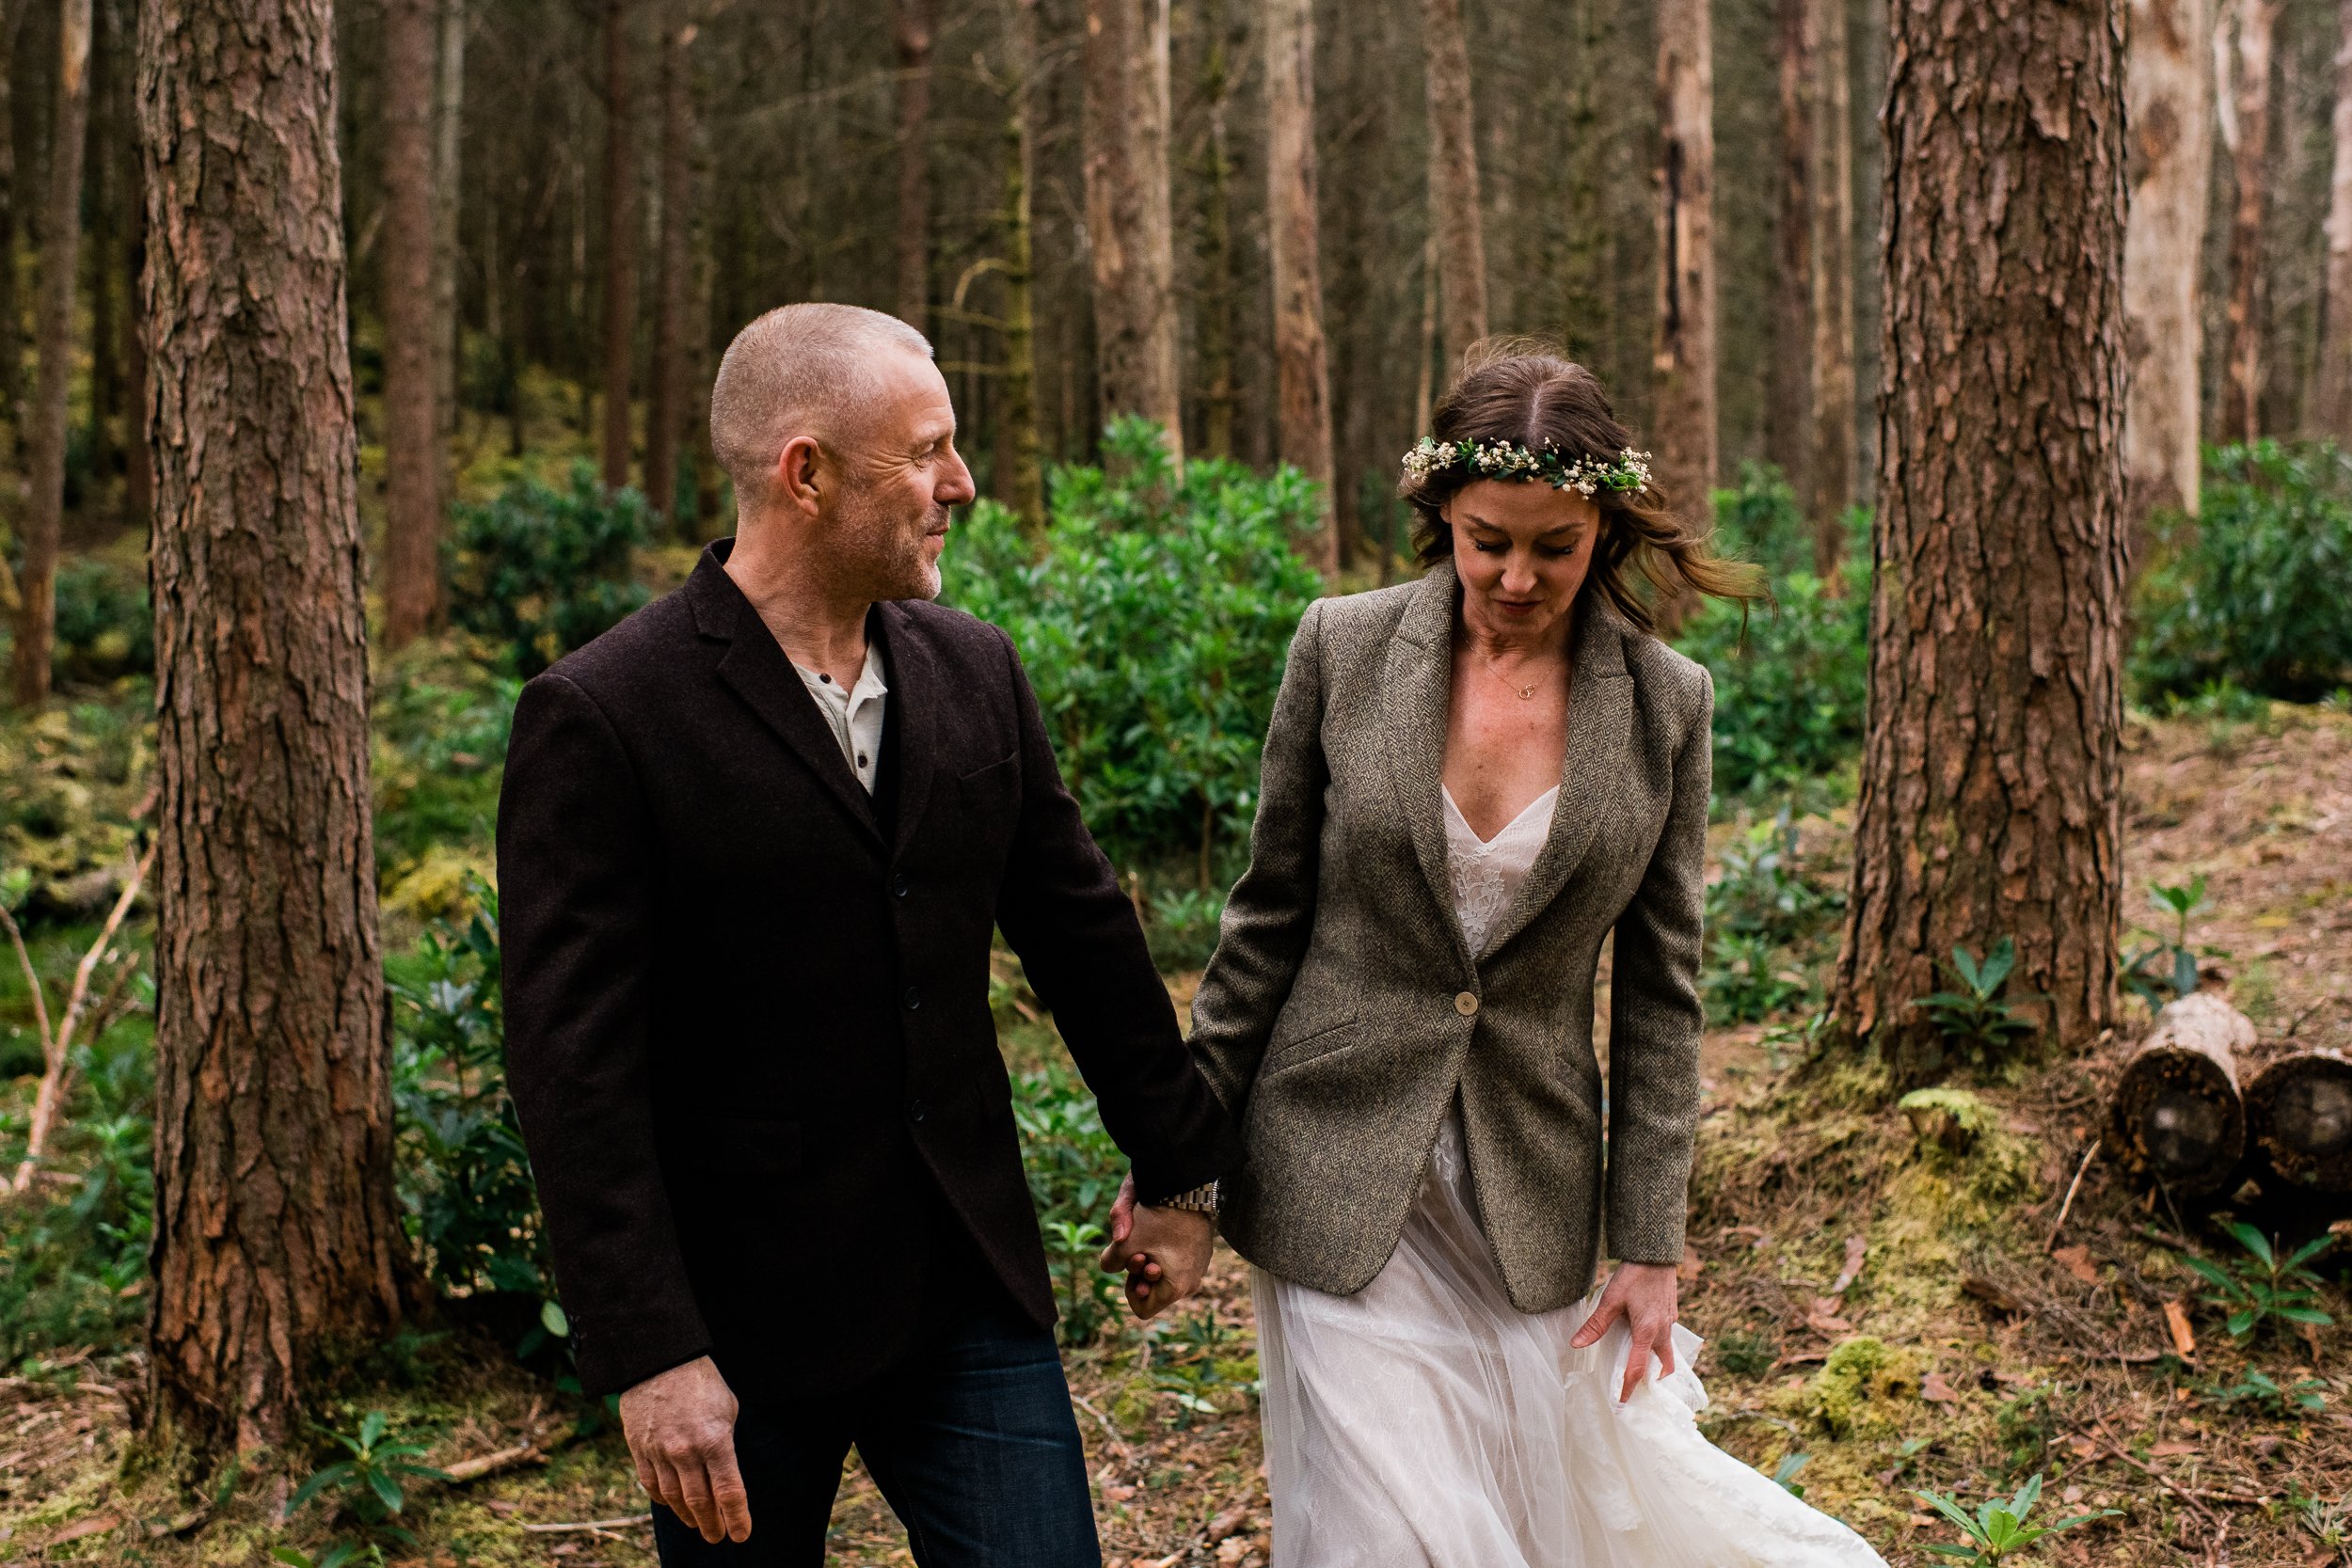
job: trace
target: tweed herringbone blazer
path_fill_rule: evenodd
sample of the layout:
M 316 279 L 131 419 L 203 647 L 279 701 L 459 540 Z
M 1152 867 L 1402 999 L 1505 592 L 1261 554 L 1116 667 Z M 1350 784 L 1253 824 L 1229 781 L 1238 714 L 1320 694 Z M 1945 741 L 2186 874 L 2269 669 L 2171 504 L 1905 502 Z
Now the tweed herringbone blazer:
M 1458 1092 L 1475 1205 L 1511 1301 L 1524 1313 L 1558 1308 L 1589 1291 L 1603 1249 L 1625 1261 L 1679 1262 L 1699 1097 L 1699 960 L 1713 688 L 1708 672 L 1585 595 L 1576 610 L 1565 753 L 1550 835 L 1482 958 L 1468 951 L 1451 895 L 1440 788 L 1458 582 L 1445 562 L 1416 583 L 1315 603 L 1295 635 L 1266 740 L 1248 871 L 1230 894 L 1217 947 L 1194 1001 L 1191 1048 L 1243 1131 L 1245 1160 L 1225 1183 L 1219 1226 L 1237 1252 L 1276 1275 L 1327 1292 L 1353 1294 L 1373 1280 L 1396 1244 L 1447 1110 Z M 1613 929 L 1607 1135 L 1593 1032 L 1597 958 Z

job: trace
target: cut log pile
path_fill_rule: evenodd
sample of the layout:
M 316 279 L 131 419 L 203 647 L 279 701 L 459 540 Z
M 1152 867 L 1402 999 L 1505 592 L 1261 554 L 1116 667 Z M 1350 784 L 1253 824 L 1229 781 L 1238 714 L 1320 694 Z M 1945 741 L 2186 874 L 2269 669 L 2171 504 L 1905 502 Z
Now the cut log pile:
M 2161 1187 L 2174 1199 L 2227 1198 L 2250 1178 L 2271 1202 L 2302 1200 L 2328 1212 L 2352 1212 L 2352 1061 L 2334 1050 L 2305 1050 L 2276 1059 L 2242 1085 L 2236 1054 L 2257 1041 L 2256 1026 L 2218 994 L 2201 991 L 2168 1004 L 2126 1064 L 2110 1101 L 2108 1141 L 2128 1171 Z

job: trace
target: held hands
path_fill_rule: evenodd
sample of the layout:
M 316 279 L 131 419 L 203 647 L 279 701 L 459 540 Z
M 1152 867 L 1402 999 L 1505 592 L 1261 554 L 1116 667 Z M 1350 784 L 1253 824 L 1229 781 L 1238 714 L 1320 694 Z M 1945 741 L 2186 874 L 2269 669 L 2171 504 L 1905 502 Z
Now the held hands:
M 1214 1227 L 1209 1214 L 1184 1210 L 1161 1209 L 1138 1204 L 1131 1173 L 1123 1181 L 1111 1211 L 1110 1241 L 1099 1261 L 1104 1272 L 1126 1271 L 1125 1297 L 1136 1318 L 1148 1321 L 1194 1292 L 1205 1273 L 1214 1248 Z
M 1659 1355 L 1661 1376 L 1675 1371 L 1672 1326 L 1677 1320 L 1677 1277 L 1674 1265 L 1627 1262 L 1613 1272 L 1595 1310 L 1569 1342 L 1578 1350 L 1596 1343 L 1617 1318 L 1628 1321 L 1632 1342 L 1618 1400 L 1623 1402 L 1648 1373 L 1650 1354 Z
M 732 1436 L 739 1404 L 712 1360 L 707 1354 L 634 1385 L 620 1397 L 620 1416 L 640 1482 L 646 1493 L 700 1531 L 707 1544 L 746 1541 L 752 1528 L 747 1492 L 739 1468 Z

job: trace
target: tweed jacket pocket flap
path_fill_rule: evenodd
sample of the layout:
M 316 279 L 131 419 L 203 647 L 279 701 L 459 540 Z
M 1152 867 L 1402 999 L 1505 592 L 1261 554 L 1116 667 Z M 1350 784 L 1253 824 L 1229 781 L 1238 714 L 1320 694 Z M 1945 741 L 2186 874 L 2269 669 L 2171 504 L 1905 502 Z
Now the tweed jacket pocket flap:
M 1359 1020 L 1353 1012 L 1342 1017 L 1315 1022 L 1306 1032 L 1273 1045 L 1268 1051 L 1262 1071 L 1272 1072 L 1301 1064 L 1350 1044 Z
M 682 1164 L 697 1170 L 754 1174 L 787 1174 L 800 1170 L 803 1159 L 801 1123 L 782 1118 L 714 1117 L 690 1141 L 678 1145 L 675 1154 Z

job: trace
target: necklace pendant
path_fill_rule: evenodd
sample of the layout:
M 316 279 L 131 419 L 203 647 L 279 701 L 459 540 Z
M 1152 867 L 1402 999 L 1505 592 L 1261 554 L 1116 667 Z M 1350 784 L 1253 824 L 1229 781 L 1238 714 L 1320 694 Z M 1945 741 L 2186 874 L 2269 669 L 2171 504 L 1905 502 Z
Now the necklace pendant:
M 1517 696 L 1523 701 L 1531 700 L 1536 691 L 1534 685 L 1515 688 Z

